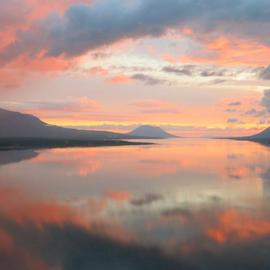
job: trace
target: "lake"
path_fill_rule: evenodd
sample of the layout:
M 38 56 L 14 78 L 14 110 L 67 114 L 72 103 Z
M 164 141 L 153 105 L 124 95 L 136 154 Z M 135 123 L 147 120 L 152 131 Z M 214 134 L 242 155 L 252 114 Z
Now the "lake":
M 46 270 L 115 269 L 119 270 L 140 269 L 205 269 L 209 270 L 224 269 L 270 269 L 270 148 L 257 143 L 240 141 L 200 139 L 173 139 L 157 141 L 155 145 L 60 149 L 14 151 L 0 152 L 0 269 L 19 270 L 29 269 Z

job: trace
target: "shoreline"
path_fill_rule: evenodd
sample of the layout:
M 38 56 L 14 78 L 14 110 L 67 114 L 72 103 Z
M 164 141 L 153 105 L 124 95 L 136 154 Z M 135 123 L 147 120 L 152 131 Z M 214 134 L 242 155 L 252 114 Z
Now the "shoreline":
M 0 138 L 0 151 L 24 150 L 31 149 L 35 150 L 40 149 L 64 148 L 79 147 L 100 147 L 126 146 L 147 145 L 152 145 L 155 143 L 145 142 L 134 142 L 123 140 L 87 140 L 65 139 L 56 139 L 34 138 Z

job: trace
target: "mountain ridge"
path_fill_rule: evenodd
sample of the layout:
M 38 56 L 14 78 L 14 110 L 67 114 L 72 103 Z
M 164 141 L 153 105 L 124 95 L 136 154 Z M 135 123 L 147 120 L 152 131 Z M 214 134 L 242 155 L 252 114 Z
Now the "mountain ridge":
M 11 111 L 3 109 L 0 109 L 0 138 L 46 138 L 50 139 L 51 138 L 55 139 L 59 138 L 64 139 L 97 139 L 95 140 L 104 139 L 130 139 L 131 137 L 125 134 L 110 132 L 109 131 L 83 130 L 69 128 L 59 127 L 61 126 L 50 125 L 44 122 L 37 117 L 30 114 L 26 114 L 18 112 Z
M 0 108 L 0 138 L 28 138 L 51 139 L 88 140 L 109 140 L 120 139 L 118 140 L 127 139 L 150 139 L 148 138 L 157 139 L 172 138 L 176 136 L 170 134 L 158 127 L 148 126 L 147 125 L 141 126 L 130 132 L 126 133 L 119 133 L 107 131 L 89 130 L 85 130 L 61 127 L 60 126 L 50 125 L 44 122 L 34 115 L 11 111 L 4 109 Z

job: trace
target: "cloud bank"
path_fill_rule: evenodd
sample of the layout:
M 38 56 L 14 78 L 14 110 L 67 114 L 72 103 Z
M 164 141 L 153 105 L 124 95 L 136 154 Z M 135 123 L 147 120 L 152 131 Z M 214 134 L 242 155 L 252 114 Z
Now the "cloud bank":
M 82 54 L 90 50 L 109 45 L 121 40 L 130 38 L 134 39 L 148 36 L 157 37 L 166 34 L 168 29 L 178 29 L 184 32 L 190 27 L 193 36 L 199 39 L 223 35 L 245 39 L 250 39 L 265 45 L 270 46 L 270 2 L 266 0 L 253 1 L 249 0 L 222 0 L 218 1 L 210 0 L 143 0 L 132 1 L 114 0 L 102 0 L 87 4 L 80 4 L 76 3 L 70 6 L 63 13 L 50 13 L 46 18 L 34 21 L 28 29 L 17 31 L 14 41 L 8 44 L 0 54 L 0 59 L 4 62 L 10 61 L 22 54 L 35 55 L 41 52 L 46 56 L 56 57 L 62 55 L 66 57 L 74 57 Z M 2 10 L 0 18 L 5 16 Z

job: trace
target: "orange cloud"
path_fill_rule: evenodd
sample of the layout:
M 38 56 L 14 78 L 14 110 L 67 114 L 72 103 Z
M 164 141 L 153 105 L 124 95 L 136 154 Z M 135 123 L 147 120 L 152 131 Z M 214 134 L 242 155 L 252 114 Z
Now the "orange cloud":
M 116 76 L 115 76 L 107 80 L 108 83 L 115 84 L 125 84 L 129 82 L 130 80 L 131 79 L 127 76 L 123 74 L 121 74 Z
M 268 58 L 267 60 L 265 56 L 270 54 L 270 48 L 267 46 L 256 42 L 252 40 L 244 40 L 233 38 L 229 38 L 225 36 L 221 36 L 213 40 L 208 41 L 204 41 L 205 48 L 199 53 L 194 52 L 191 54 L 182 56 L 178 60 L 178 62 L 191 63 L 216 64 L 220 65 L 237 66 L 245 65 L 252 66 L 264 66 L 269 64 Z
M 100 76 L 107 76 L 109 74 L 108 70 L 102 67 L 98 66 L 96 67 L 94 67 L 90 69 L 90 74 L 97 76 L 97 75 Z

